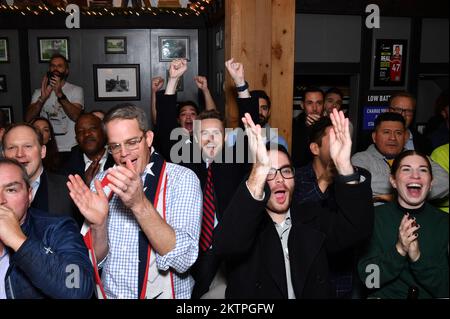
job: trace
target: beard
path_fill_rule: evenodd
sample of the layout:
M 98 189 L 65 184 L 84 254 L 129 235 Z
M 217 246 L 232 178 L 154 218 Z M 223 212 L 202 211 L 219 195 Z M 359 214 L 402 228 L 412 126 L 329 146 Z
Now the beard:
M 259 117 L 259 123 L 261 127 L 264 127 L 267 123 L 268 122 L 267 118 L 261 115 Z

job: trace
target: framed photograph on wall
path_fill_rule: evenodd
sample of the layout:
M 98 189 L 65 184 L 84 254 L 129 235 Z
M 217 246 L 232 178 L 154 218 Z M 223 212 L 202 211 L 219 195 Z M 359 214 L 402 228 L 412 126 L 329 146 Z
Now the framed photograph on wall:
M 110 101 L 133 100 L 140 100 L 140 73 L 139 64 L 97 64 L 93 65 L 94 79 L 95 101 Z
M 7 88 L 6 75 L 0 75 L 0 92 L 7 92 Z
M 0 112 L 3 112 L 5 116 L 6 123 L 7 125 L 13 123 L 14 121 L 13 114 L 13 110 L 12 106 L 0 106 Z
M 70 62 L 69 49 L 69 38 L 65 37 L 63 38 L 38 38 L 38 42 L 39 62 L 44 63 L 50 61 L 51 57 L 55 54 L 60 54 L 64 56 Z
M 376 44 L 374 76 L 374 86 L 383 87 L 400 87 L 405 85 L 405 77 L 407 65 L 406 66 L 407 48 L 407 40 L 403 39 L 377 39 Z
M 9 62 L 9 57 L 8 38 L 4 37 L 1 37 L 0 40 L 0 63 L 4 63 Z
M 126 54 L 127 52 L 127 38 L 125 37 L 105 37 L 105 54 Z
M 180 58 L 190 61 L 190 40 L 188 36 L 179 37 L 175 36 L 159 36 L 159 58 L 160 62 L 171 61 L 175 59 Z

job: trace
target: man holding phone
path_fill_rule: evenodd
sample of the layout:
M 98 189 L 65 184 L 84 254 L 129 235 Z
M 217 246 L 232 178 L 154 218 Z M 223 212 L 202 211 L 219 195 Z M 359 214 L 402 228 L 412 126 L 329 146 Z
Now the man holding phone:
M 77 144 L 75 137 L 74 129 L 75 123 L 84 108 L 84 98 L 83 89 L 66 81 L 69 73 L 69 67 L 67 59 L 63 55 L 54 54 L 49 62 L 49 70 L 42 80 L 40 89 L 36 89 L 33 94 L 31 102 L 26 111 L 25 118 L 27 122 L 31 121 L 34 117 L 41 116 L 49 119 L 53 127 L 59 152 L 61 152 L 64 158 L 64 154 L 70 154 L 71 148 Z

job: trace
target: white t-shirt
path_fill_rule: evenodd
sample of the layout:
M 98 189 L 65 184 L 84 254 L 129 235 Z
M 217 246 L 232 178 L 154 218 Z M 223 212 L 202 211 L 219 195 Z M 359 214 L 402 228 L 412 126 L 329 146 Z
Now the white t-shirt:
M 41 109 L 40 116 L 49 119 L 53 127 L 59 152 L 70 152 L 72 147 L 77 144 L 75 137 L 75 122 L 71 120 L 64 110 L 62 106 L 58 101 L 55 93 L 52 91 L 49 97 Z M 66 81 L 62 89 L 63 93 L 65 94 L 70 102 L 80 104 L 84 109 L 84 96 L 83 89 L 80 87 L 67 82 Z M 41 89 L 36 89 L 33 94 L 31 103 L 35 103 L 41 94 Z

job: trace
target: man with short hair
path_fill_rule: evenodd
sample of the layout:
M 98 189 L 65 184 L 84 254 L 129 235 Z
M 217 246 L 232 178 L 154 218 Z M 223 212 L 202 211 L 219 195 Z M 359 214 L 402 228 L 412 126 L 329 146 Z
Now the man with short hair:
M 370 237 L 373 224 L 373 207 L 370 203 L 370 175 L 366 172 L 355 171 L 350 161 L 351 140 L 348 128 L 348 119 L 335 110 L 331 116 L 334 124 L 330 138 L 330 155 L 334 162 L 339 176 L 335 186 L 337 207 L 333 209 L 325 208 L 315 202 L 299 206 L 291 200 L 295 186 L 294 171 L 289 155 L 282 146 L 271 147 L 267 150 L 261 135 L 261 127 L 254 124 L 249 113 L 243 119 L 249 139 L 250 146 L 256 157 L 250 176 L 240 184 L 215 233 L 216 248 L 217 254 L 226 258 L 227 282 L 226 298 L 240 298 L 247 299 L 252 298 L 261 299 L 330 298 L 331 289 L 329 281 L 328 256 L 361 242 Z
M 193 299 L 203 298 L 214 299 L 224 298 L 225 282 L 222 270 L 222 259 L 215 254 L 215 243 L 212 237 L 216 227 L 221 222 L 224 213 L 237 187 L 250 168 L 245 162 L 245 154 L 240 154 L 243 162 L 236 162 L 236 146 L 228 146 L 225 142 L 224 122 L 221 114 L 215 110 L 207 110 L 197 115 L 191 143 L 187 145 L 179 142 L 176 147 L 181 146 L 179 150 L 173 150 L 172 155 L 180 156 L 180 164 L 194 171 L 200 181 L 203 193 L 203 211 L 198 258 L 191 270 L 195 283 L 192 295 Z M 176 102 L 176 87 L 184 72 L 176 72 L 175 67 L 184 65 L 173 62 L 171 73 L 164 95 L 158 95 L 158 108 L 169 109 L 174 109 Z
M 72 198 L 85 218 L 90 228 L 85 234 L 85 239 L 91 252 L 103 270 L 101 280 L 97 282 L 99 298 L 185 299 L 190 298 L 194 282 L 189 272 L 190 268 L 197 259 L 201 217 L 201 190 L 198 179 L 193 172 L 186 168 L 165 161 L 152 147 L 153 133 L 148 127 L 149 123 L 143 110 L 131 104 L 117 105 L 107 113 L 104 120 L 109 150 L 115 160 L 116 166 L 98 174 L 91 185 L 91 192 L 79 175 L 69 175 L 68 187 Z
M 71 174 L 73 175 L 77 174 L 83 177 L 83 180 L 89 185 L 96 174 L 105 170 L 114 165 L 114 160 L 111 155 L 106 151 L 106 137 L 102 122 L 98 117 L 91 113 L 87 113 L 80 115 L 75 126 L 76 139 L 78 143 L 78 145 L 72 148 L 70 160 L 65 164 L 64 171 L 67 175 Z
M 17 123 L 9 127 L 5 133 L 3 140 L 3 152 L 5 157 L 15 159 L 24 166 L 29 176 L 32 190 L 31 207 L 46 211 L 57 216 L 68 216 L 74 218 L 81 227 L 82 221 L 82 217 L 77 210 L 70 198 L 66 186 L 66 177 L 48 172 L 44 169 L 42 160 L 46 155 L 46 147 L 43 143 L 43 138 L 38 129 L 27 123 Z
M 156 77 L 152 79 L 152 99 L 151 103 L 152 121 L 156 128 L 155 133 L 155 147 L 165 159 L 170 160 L 170 153 L 173 146 L 179 142 L 192 145 L 192 141 L 193 125 L 196 118 L 200 111 L 199 106 L 193 101 L 178 101 L 175 106 L 166 107 L 165 92 L 161 91 L 165 81 L 160 77 Z M 203 93 L 205 104 L 205 110 L 215 110 L 216 106 L 208 87 L 207 77 L 202 76 L 195 76 L 194 81 L 197 86 Z M 183 59 L 175 59 L 169 63 L 168 78 L 168 83 L 171 79 L 178 78 L 178 74 L 184 74 L 187 69 L 187 61 Z M 171 139 L 171 134 L 177 128 L 181 128 L 181 133 L 176 140 Z
M 335 208 L 337 204 L 334 189 L 334 180 L 337 173 L 335 166 L 330 153 L 330 131 L 334 129 L 330 118 L 327 116 L 321 118 L 311 126 L 309 138 L 310 144 L 310 149 L 313 156 L 313 160 L 305 166 L 296 169 L 295 174 L 294 202 L 299 204 L 308 203 L 319 203 L 323 207 Z M 329 258 L 330 268 L 330 275 L 335 293 L 332 297 L 339 298 L 349 298 L 352 296 L 353 284 L 353 271 L 355 264 L 355 257 L 353 249 L 347 249 Z
M 327 116 L 332 113 L 332 111 L 335 107 L 338 111 L 342 109 L 343 100 L 343 94 L 341 90 L 335 87 L 331 87 L 325 92 L 324 105 L 324 112 Z
M 84 107 L 84 96 L 82 88 L 66 81 L 69 74 L 69 65 L 67 59 L 63 56 L 59 54 L 54 54 L 49 62 L 49 71 L 43 78 L 41 84 L 41 88 L 34 91 L 31 102 L 26 111 L 25 116 L 25 121 L 29 122 L 34 118 L 38 116 L 48 118 L 53 127 L 59 152 L 63 154 L 64 159 L 67 159 L 72 147 L 76 145 L 74 129 L 75 122 L 81 113 Z
M 294 191 L 294 199 L 297 203 L 314 202 L 318 202 L 327 199 L 329 194 L 329 187 L 333 182 L 335 173 L 335 168 L 329 152 L 329 132 L 332 127 L 331 120 L 327 117 L 323 117 L 311 126 L 310 134 L 309 138 L 310 142 L 310 150 L 313 155 L 313 160 L 306 165 L 296 169 L 295 183 L 296 187 Z
M 409 137 L 405 145 L 405 149 L 410 150 L 415 150 L 430 156 L 432 149 L 430 143 L 422 134 L 418 132 L 416 128 L 412 125 L 414 119 L 416 107 L 416 99 L 410 93 L 406 92 L 399 92 L 392 95 L 389 102 L 389 112 L 393 112 L 401 114 L 405 120 L 405 125 L 407 130 L 409 134 Z
M 393 191 L 389 181 L 390 171 L 390 166 L 396 156 L 402 152 L 405 144 L 408 139 L 408 132 L 405 125 L 405 119 L 398 113 L 387 112 L 378 116 L 375 121 L 375 128 L 372 134 L 373 144 L 368 147 L 366 151 L 356 153 L 352 158 L 352 163 L 357 166 L 364 168 L 371 172 L 372 176 L 372 181 L 373 201 L 376 206 L 393 199 Z M 440 166 L 431 161 L 434 180 L 429 199 L 442 198 L 448 195 L 449 188 L 448 175 Z
M 292 159 L 295 167 L 300 167 L 305 165 L 312 160 L 312 155 L 309 149 L 309 141 L 308 139 L 310 127 L 323 116 L 324 100 L 324 93 L 320 88 L 312 87 L 307 87 L 303 93 L 303 101 L 301 105 L 303 112 L 293 120 L 292 151 Z
M 94 289 L 93 272 L 86 247 L 74 221 L 66 217 L 52 217 L 46 212 L 30 207 L 32 192 L 27 171 L 16 160 L 3 158 L 0 162 L 0 299 L 7 299 L 78 298 L 90 298 Z

